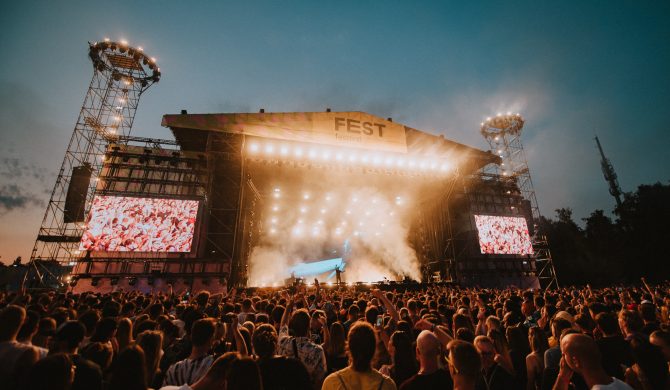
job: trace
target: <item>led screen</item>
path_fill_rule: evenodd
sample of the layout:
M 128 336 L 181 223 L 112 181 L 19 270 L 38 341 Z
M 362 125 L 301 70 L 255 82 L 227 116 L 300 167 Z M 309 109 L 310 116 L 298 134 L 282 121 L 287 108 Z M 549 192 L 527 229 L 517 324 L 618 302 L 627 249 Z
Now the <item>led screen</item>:
M 190 252 L 193 240 L 199 201 L 171 199 L 110 196 L 95 196 L 87 221 L 85 230 L 80 243 L 80 250 L 100 252 Z
M 478 232 L 480 249 L 482 254 L 533 255 L 533 250 L 526 219 L 521 217 L 511 217 L 480 215 L 475 215 L 475 221 Z

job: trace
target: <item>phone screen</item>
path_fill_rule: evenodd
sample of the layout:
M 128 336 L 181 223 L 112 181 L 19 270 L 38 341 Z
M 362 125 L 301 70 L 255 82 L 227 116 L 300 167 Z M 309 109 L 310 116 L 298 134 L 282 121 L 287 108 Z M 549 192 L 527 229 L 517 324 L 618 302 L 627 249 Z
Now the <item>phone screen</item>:
M 383 324 L 383 317 L 382 315 L 378 315 L 376 321 L 376 325 L 377 327 L 381 327 Z

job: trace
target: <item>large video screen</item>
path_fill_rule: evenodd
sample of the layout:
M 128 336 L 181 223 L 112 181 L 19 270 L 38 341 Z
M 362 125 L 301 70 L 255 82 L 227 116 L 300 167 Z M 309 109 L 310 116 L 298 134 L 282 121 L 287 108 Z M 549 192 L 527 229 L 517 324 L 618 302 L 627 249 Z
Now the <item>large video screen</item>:
M 482 254 L 533 255 L 533 249 L 526 220 L 524 217 L 511 217 L 480 215 L 475 215 L 475 221 L 478 232 L 480 249 Z
M 198 200 L 189 200 L 111 196 L 95 196 L 86 224 L 86 229 L 82 236 L 79 249 L 84 251 L 103 252 L 191 252 L 199 204 Z

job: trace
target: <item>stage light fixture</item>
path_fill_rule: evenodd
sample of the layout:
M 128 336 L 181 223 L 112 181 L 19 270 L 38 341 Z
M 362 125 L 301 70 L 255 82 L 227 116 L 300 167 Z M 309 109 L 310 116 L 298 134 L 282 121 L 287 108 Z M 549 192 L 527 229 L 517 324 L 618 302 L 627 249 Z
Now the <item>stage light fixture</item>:
M 272 210 L 276 212 L 277 211 L 279 210 L 279 207 L 277 206 L 273 206 Z
M 265 153 L 268 154 L 273 154 L 274 152 L 274 146 L 271 144 L 266 144 L 265 147 Z
M 288 154 L 288 147 L 286 146 L 281 146 L 280 150 L 280 154 L 284 156 Z
M 255 143 L 251 143 L 253 144 L 250 144 L 249 149 L 252 153 L 254 153 L 258 152 L 259 148 L 259 145 Z

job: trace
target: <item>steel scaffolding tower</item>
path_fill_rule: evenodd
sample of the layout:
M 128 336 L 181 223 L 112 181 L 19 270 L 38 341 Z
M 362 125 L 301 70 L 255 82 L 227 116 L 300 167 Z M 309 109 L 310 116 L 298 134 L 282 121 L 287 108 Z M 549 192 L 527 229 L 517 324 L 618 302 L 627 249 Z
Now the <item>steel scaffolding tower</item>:
M 93 65 L 93 75 L 46 210 L 31 256 L 31 261 L 36 259 L 55 260 L 66 264 L 84 256 L 78 250 L 80 238 L 85 228 L 84 222 L 94 195 L 100 171 L 103 165 L 106 148 L 109 143 L 124 143 L 125 137 L 129 136 L 140 97 L 152 84 L 159 81 L 161 74 L 154 58 L 147 56 L 141 47 L 133 48 L 124 41 L 115 42 L 106 39 L 102 42 L 89 43 L 88 55 Z
M 617 176 L 611 163 L 606 157 L 604 153 L 598 137 L 596 135 L 595 140 L 600 153 L 601 159 L 601 167 L 605 180 L 608 182 L 610 194 L 614 197 L 619 209 L 622 205 L 622 192 L 618 182 Z
M 507 178 L 515 182 L 523 198 L 530 202 L 531 213 L 534 225 L 539 226 L 539 221 L 541 216 L 521 138 L 521 133 L 525 122 L 522 116 L 518 114 L 507 113 L 506 115 L 498 114 L 494 117 L 490 117 L 481 123 L 480 131 L 491 147 L 491 151 L 499 156 L 502 160 L 501 165 L 493 164 L 486 168 L 491 172 L 500 175 L 503 179 Z M 544 288 L 558 287 L 555 270 L 546 237 L 535 229 L 533 242 L 536 258 L 537 276 Z

